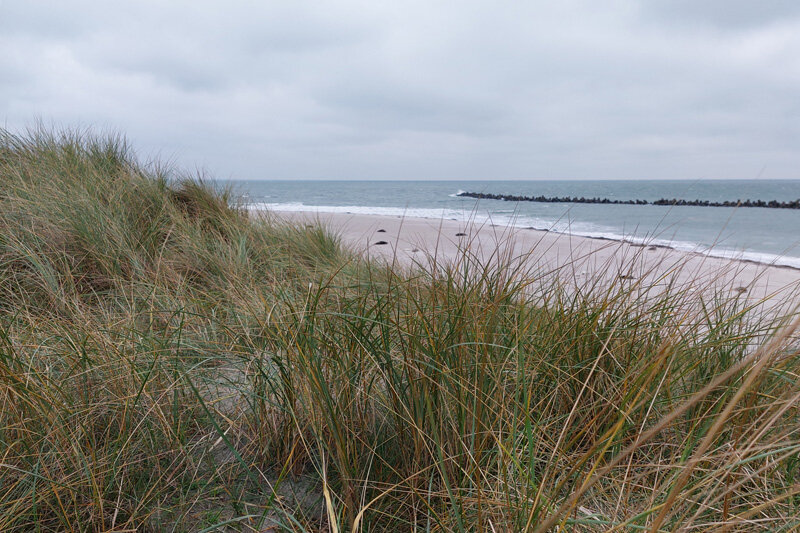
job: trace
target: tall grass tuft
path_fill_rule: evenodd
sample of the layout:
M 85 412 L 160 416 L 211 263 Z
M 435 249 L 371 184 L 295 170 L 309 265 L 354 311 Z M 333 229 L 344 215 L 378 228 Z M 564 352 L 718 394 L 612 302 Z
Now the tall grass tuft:
M 232 192 L 207 181 L 138 162 L 122 138 L 38 129 L 24 135 L 0 134 L 0 531 L 404 531 L 550 531 L 795 530 L 800 516 L 797 319 L 759 315 L 741 300 L 670 284 L 656 292 L 629 282 L 573 287 L 562 277 L 500 252 L 485 259 L 465 249 L 455 262 L 410 268 L 365 260 L 343 249 L 337 236 L 323 227 L 288 226 L 270 214 L 249 213 Z

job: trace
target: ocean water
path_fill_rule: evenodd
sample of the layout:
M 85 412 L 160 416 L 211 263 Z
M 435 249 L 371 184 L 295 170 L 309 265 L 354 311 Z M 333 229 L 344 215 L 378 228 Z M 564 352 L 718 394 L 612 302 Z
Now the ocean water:
M 800 199 L 800 180 L 718 180 L 684 181 L 642 180 L 638 181 L 257 181 L 235 181 L 227 182 L 243 197 L 250 207 L 284 211 L 328 212 L 474 220 L 567 233 L 575 235 L 651 243 L 718 256 L 733 257 L 800 268 L 800 210 L 755 208 L 697 207 L 516 202 L 458 197 L 460 191 L 551 197 L 577 196 L 606 198 L 656 200 L 660 198 L 721 201 L 739 199 L 788 201 Z

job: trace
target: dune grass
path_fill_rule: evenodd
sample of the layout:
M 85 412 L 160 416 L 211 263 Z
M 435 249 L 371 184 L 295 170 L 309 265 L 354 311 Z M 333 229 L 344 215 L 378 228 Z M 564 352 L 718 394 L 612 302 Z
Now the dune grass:
M 698 303 L 696 294 L 674 287 L 642 299 L 631 282 L 574 291 L 505 256 L 480 261 L 466 250 L 457 262 L 410 270 L 367 261 L 343 249 L 336 236 L 322 227 L 293 227 L 243 208 L 231 192 L 155 164 L 140 164 L 121 138 L 35 130 L 24 135 L 0 134 L 0 531 L 551 531 L 796 530 L 800 525 L 800 438 L 797 324 L 792 316 L 769 319 L 749 312 L 743 300 L 721 296 Z

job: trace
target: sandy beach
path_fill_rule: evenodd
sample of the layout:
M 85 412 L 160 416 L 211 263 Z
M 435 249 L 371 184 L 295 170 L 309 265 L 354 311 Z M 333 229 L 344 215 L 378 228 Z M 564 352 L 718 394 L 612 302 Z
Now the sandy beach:
M 575 236 L 561 233 L 489 224 L 467 223 L 454 220 L 338 213 L 280 212 L 277 216 L 294 223 L 308 224 L 321 223 L 340 235 L 344 244 L 357 252 L 405 266 L 429 266 L 432 262 L 443 263 L 456 259 L 465 248 L 471 255 L 485 262 L 495 261 L 501 256 L 514 261 L 522 261 L 535 272 L 555 275 L 577 287 L 586 287 L 598 283 L 636 283 L 650 291 L 672 284 L 704 293 L 730 294 L 746 299 L 748 304 L 769 307 L 780 306 L 785 308 L 800 300 L 797 294 L 800 289 L 800 269 L 711 256 L 705 254 L 680 251 L 668 247 Z

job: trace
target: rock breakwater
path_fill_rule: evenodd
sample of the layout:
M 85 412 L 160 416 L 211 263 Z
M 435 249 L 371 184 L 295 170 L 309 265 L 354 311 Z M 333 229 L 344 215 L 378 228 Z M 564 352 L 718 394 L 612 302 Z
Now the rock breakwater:
M 673 199 L 662 198 L 654 201 L 642 200 L 643 199 L 624 200 L 594 197 L 573 197 L 569 196 L 561 197 L 511 195 L 501 194 L 470 192 L 459 192 L 457 196 L 470 198 L 522 202 L 561 203 L 596 204 L 625 205 L 687 206 L 700 207 L 748 207 L 783 209 L 800 209 L 800 199 L 789 201 L 767 200 L 741 200 L 721 201 Z

